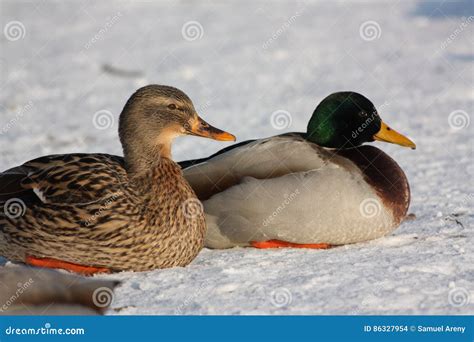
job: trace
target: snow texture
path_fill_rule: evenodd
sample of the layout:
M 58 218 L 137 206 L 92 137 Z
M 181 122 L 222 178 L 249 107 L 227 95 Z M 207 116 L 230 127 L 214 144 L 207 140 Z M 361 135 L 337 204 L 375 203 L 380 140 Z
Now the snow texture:
M 352 90 L 364 94 L 375 103 L 385 121 L 417 142 L 417 151 L 380 143 L 374 143 L 394 158 L 406 172 L 412 189 L 411 211 L 417 218 L 403 223 L 393 234 L 378 240 L 326 250 L 258 250 L 254 249 L 204 250 L 190 266 L 142 273 L 125 273 L 103 276 L 124 281 L 117 289 L 109 314 L 474 314 L 473 210 L 473 102 L 474 53 L 473 49 L 474 11 L 472 1 L 364 1 L 261 2 L 257 1 L 198 2 L 186 1 L 79 1 L 73 2 L 0 0 L 0 63 L 1 73 L 0 110 L 0 166 L 3 170 L 44 154 L 76 152 L 99 152 L 122 154 L 117 135 L 118 116 L 128 96 L 138 87 L 152 83 L 174 85 L 188 93 L 206 120 L 235 134 L 240 141 L 294 131 L 303 131 L 314 108 L 321 99 L 333 91 Z M 173 153 L 176 160 L 204 157 L 228 145 L 219 142 L 185 136 L 175 143 Z M 279 110 L 290 112 L 291 121 L 280 127 L 271 121 L 272 113 Z

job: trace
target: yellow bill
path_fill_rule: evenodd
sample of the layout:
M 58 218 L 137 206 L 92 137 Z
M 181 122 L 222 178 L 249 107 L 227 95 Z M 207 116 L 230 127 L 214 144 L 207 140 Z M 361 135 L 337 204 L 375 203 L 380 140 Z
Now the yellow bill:
M 382 122 L 380 130 L 373 136 L 374 140 L 382 141 L 390 143 L 396 144 L 414 149 L 416 149 L 416 144 L 409 139 L 403 135 L 392 129 L 387 125 L 383 122 Z

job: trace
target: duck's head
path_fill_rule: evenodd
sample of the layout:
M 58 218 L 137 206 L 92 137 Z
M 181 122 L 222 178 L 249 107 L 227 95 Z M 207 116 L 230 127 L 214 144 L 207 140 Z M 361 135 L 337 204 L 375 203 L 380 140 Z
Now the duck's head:
M 324 147 L 335 148 L 348 148 L 361 145 L 366 142 L 377 140 L 397 144 L 415 149 L 416 145 L 409 139 L 391 128 L 382 121 L 375 107 L 371 101 L 362 95 L 354 92 L 338 92 L 330 95 L 321 101 L 314 111 L 307 128 L 306 139 L 319 145 Z
M 124 151 L 125 159 L 129 162 L 139 159 L 149 159 L 157 156 L 170 158 L 172 140 L 176 137 L 182 135 L 192 135 L 224 141 L 235 141 L 235 137 L 231 134 L 214 127 L 205 122 L 198 114 L 190 98 L 182 91 L 174 87 L 159 85 L 148 85 L 137 90 L 127 102 L 120 116 L 119 125 L 119 135 Z

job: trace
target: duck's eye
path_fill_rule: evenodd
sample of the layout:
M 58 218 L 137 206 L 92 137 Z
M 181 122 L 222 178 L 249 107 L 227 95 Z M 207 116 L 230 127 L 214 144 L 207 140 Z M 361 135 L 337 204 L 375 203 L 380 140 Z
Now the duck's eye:
M 191 128 L 190 124 L 188 123 L 184 123 L 183 126 L 186 131 L 189 131 Z
M 177 109 L 177 106 L 174 104 L 169 104 L 168 107 L 168 109 L 173 110 Z
M 360 113 L 359 111 L 359 116 L 363 118 L 367 117 L 368 116 L 367 112 L 363 111 L 361 111 Z

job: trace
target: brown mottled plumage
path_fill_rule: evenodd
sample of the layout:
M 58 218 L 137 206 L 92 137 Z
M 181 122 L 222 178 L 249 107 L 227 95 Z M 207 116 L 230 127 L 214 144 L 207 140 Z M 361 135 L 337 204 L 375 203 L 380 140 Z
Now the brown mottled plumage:
M 151 85 L 140 89 L 129 99 L 120 116 L 119 133 L 124 152 L 124 159 L 106 154 L 74 154 L 46 156 L 31 161 L 0 174 L 0 205 L 4 208 L 0 212 L 0 255 L 14 261 L 24 262 L 29 257 L 54 259 L 69 263 L 118 271 L 123 270 L 143 271 L 152 269 L 186 265 L 191 262 L 202 248 L 206 229 L 203 212 L 194 192 L 183 177 L 180 167 L 171 160 L 170 149 L 172 139 L 178 135 L 189 134 L 208 137 L 218 140 L 234 140 L 234 136 L 210 126 L 199 118 L 190 99 L 178 89 L 165 86 Z

